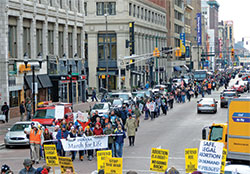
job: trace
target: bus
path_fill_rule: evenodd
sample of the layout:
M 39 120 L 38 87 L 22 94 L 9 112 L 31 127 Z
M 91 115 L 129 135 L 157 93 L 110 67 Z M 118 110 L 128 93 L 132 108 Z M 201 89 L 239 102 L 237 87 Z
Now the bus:
M 198 81 L 199 82 L 204 81 L 202 80 L 207 79 L 208 75 L 208 74 L 207 70 L 195 70 L 194 75 L 194 80 Z

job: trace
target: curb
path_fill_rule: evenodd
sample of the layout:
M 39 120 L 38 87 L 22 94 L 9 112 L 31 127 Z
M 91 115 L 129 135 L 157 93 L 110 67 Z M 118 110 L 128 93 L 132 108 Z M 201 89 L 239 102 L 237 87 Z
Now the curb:
M 1 150 L 5 148 L 5 144 L 3 143 L 1 144 L 0 145 L 0 150 Z

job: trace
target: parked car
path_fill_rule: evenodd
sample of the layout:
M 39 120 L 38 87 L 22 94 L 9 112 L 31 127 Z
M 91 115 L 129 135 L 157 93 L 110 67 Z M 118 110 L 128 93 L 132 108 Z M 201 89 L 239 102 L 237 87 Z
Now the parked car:
M 145 99 L 151 98 L 153 96 L 153 92 L 149 90 L 141 90 L 143 91 L 132 92 L 132 94 L 134 98 L 133 99 L 136 104 L 137 100 L 141 98 L 142 97 Z
M 115 92 L 113 93 L 108 93 L 108 97 L 106 98 L 122 98 L 125 104 L 132 104 L 134 102 L 132 98 L 132 93 L 130 92 Z
M 111 103 L 107 102 L 104 102 L 100 103 L 96 103 L 91 110 L 91 115 L 97 111 L 98 111 L 98 115 L 101 116 L 108 115 L 110 112 Z
M 209 112 L 216 113 L 217 111 L 217 103 L 219 102 L 212 98 L 203 98 L 198 101 L 197 102 L 197 113 L 205 112 Z
M 152 90 L 153 93 L 158 93 L 158 92 L 163 90 L 168 88 L 167 87 L 166 85 L 156 85 Z
M 224 92 L 221 97 L 220 100 L 220 106 L 221 108 L 228 107 L 228 101 L 233 98 L 237 98 L 241 96 L 239 95 L 238 95 L 236 91 L 231 91 L 227 92 Z
M 181 86 L 181 81 L 183 80 L 179 79 L 173 79 L 172 82 L 176 87 Z
M 32 121 L 36 121 L 45 126 L 52 126 L 54 121 L 56 120 L 55 113 L 55 109 L 57 105 L 64 106 L 64 118 L 66 118 L 66 121 L 69 122 L 73 122 L 74 120 L 74 118 L 71 107 L 72 107 L 72 104 L 68 103 L 57 103 L 45 102 L 41 102 L 41 104 L 39 104 L 37 109 L 33 117 Z
M 8 128 L 8 132 L 6 134 L 4 138 L 5 147 L 8 148 L 10 148 L 10 146 L 14 146 L 29 145 L 29 140 L 24 132 L 25 131 L 30 131 L 31 129 L 31 123 L 33 122 L 38 126 L 43 126 L 38 122 L 32 121 L 27 121 L 23 122 L 17 122 L 10 128 Z

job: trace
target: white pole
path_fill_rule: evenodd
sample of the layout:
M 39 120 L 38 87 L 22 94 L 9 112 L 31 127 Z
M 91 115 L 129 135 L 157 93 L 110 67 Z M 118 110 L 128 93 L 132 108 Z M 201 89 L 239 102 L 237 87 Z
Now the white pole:
M 118 57 L 118 87 L 120 91 L 121 89 L 121 64 L 120 57 Z

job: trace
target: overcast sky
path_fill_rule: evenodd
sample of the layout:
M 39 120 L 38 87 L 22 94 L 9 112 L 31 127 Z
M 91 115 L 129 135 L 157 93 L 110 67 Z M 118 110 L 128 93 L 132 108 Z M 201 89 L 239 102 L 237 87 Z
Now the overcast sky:
M 234 22 L 234 35 L 236 42 L 242 40 L 242 37 L 249 37 L 249 38 L 245 38 L 245 41 L 248 40 L 249 44 L 247 47 L 249 49 L 250 47 L 250 0 L 218 0 L 216 1 L 220 4 L 219 13 L 219 21 L 224 20 L 233 20 Z

